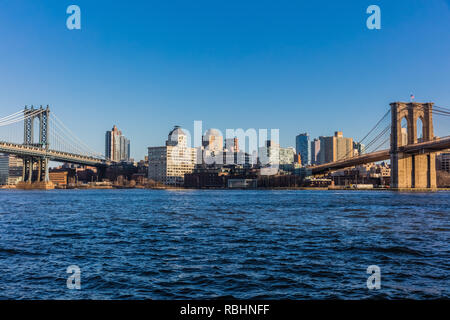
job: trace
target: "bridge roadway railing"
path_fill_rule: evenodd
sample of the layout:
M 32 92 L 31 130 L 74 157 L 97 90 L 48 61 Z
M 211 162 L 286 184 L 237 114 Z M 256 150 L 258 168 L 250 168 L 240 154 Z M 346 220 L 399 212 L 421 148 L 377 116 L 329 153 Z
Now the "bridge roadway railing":
M 447 137 L 437 138 L 435 140 L 422 142 L 414 144 L 408 145 L 403 146 L 399 148 L 399 152 L 404 152 L 410 154 L 433 152 L 442 150 L 450 148 L 450 136 L 445 136 Z
M 0 152 L 3 153 L 14 154 L 20 156 L 46 157 L 50 160 L 57 161 L 66 162 L 84 165 L 92 165 L 92 166 L 108 164 L 108 162 L 103 159 L 71 153 L 57 151 L 55 150 L 47 150 L 43 148 L 5 142 L 0 142 Z

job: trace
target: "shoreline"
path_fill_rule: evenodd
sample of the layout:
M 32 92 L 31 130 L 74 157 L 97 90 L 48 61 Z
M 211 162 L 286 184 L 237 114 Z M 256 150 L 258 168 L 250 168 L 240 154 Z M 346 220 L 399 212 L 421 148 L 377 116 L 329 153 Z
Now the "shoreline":
M 417 188 L 419 189 L 403 188 L 396 189 L 390 188 L 361 188 L 339 187 L 280 187 L 268 188 L 264 187 L 258 188 L 193 188 L 175 187 L 165 186 L 153 187 L 137 186 L 133 187 L 115 186 L 78 186 L 74 187 L 55 187 L 55 190 L 129 190 L 134 189 L 157 190 L 175 190 L 179 191 L 184 190 L 238 190 L 242 191 L 247 190 L 261 190 L 265 191 L 278 190 L 280 191 L 285 190 L 293 190 L 316 191 L 382 191 L 405 192 L 429 192 L 450 191 L 450 188 L 439 188 L 431 189 Z M 16 188 L 16 186 L 1 186 L 0 190 L 18 190 L 27 191 L 40 190 L 38 189 L 26 189 Z

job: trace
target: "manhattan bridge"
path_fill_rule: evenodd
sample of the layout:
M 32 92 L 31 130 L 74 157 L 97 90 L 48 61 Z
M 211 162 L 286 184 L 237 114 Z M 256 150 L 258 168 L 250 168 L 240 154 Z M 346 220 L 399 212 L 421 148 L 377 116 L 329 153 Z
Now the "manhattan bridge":
M 93 150 L 73 133 L 55 114 L 50 112 L 50 108 L 41 106 L 38 108 L 26 106 L 24 109 L 5 117 L 0 118 L 0 153 L 11 154 L 23 159 L 23 170 L 22 181 L 27 183 L 42 182 L 49 182 L 49 161 L 61 162 L 92 166 L 103 168 L 111 164 L 103 155 Z

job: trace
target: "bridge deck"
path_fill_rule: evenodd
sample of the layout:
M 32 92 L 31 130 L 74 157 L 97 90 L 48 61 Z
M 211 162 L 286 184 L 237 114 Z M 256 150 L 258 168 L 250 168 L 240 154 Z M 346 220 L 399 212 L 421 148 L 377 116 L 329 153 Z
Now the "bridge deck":
M 312 173 L 317 174 L 324 173 L 328 171 L 332 171 L 363 164 L 368 163 L 386 160 L 390 159 L 390 149 L 378 151 L 371 153 L 365 154 L 347 159 L 311 167 Z M 417 154 L 421 153 L 434 152 L 450 148 L 450 137 L 444 137 L 444 138 L 403 146 L 399 148 L 399 152 L 402 152 L 410 154 Z
M 47 150 L 43 148 L 18 144 L 4 142 L 0 142 L 0 153 L 6 153 L 21 156 L 43 157 L 47 157 L 49 160 L 61 162 L 66 162 L 83 165 L 96 166 L 109 164 L 109 162 L 103 159 L 99 158 L 92 157 L 71 153 L 63 152 L 52 150 Z

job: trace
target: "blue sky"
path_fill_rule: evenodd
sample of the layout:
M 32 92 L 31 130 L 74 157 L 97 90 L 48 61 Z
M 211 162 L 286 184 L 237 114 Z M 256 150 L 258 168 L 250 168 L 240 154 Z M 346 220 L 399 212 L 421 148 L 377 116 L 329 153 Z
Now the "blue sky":
M 225 132 L 225 128 L 279 128 L 281 146 L 295 146 L 295 135 L 306 131 L 313 137 L 332 134 L 336 130 L 344 130 L 344 135 L 360 139 L 386 111 L 391 101 L 408 100 L 410 93 L 414 93 L 417 101 L 433 101 L 438 105 L 450 108 L 450 0 L 348 1 L 196 1 L 40 1 L 0 0 L 0 116 L 9 115 L 25 105 L 49 104 L 53 112 L 94 149 L 104 151 L 104 132 L 116 124 L 131 141 L 132 157 L 142 160 L 148 146 L 162 145 L 173 125 L 180 125 L 192 131 L 194 120 L 203 120 L 204 128 L 215 127 Z M 82 30 L 67 30 L 66 25 L 66 7 L 73 3 L 81 7 Z M 381 7 L 381 30 L 367 30 L 365 9 L 373 3 Z M 436 134 L 448 134 L 448 122 L 436 126 Z

